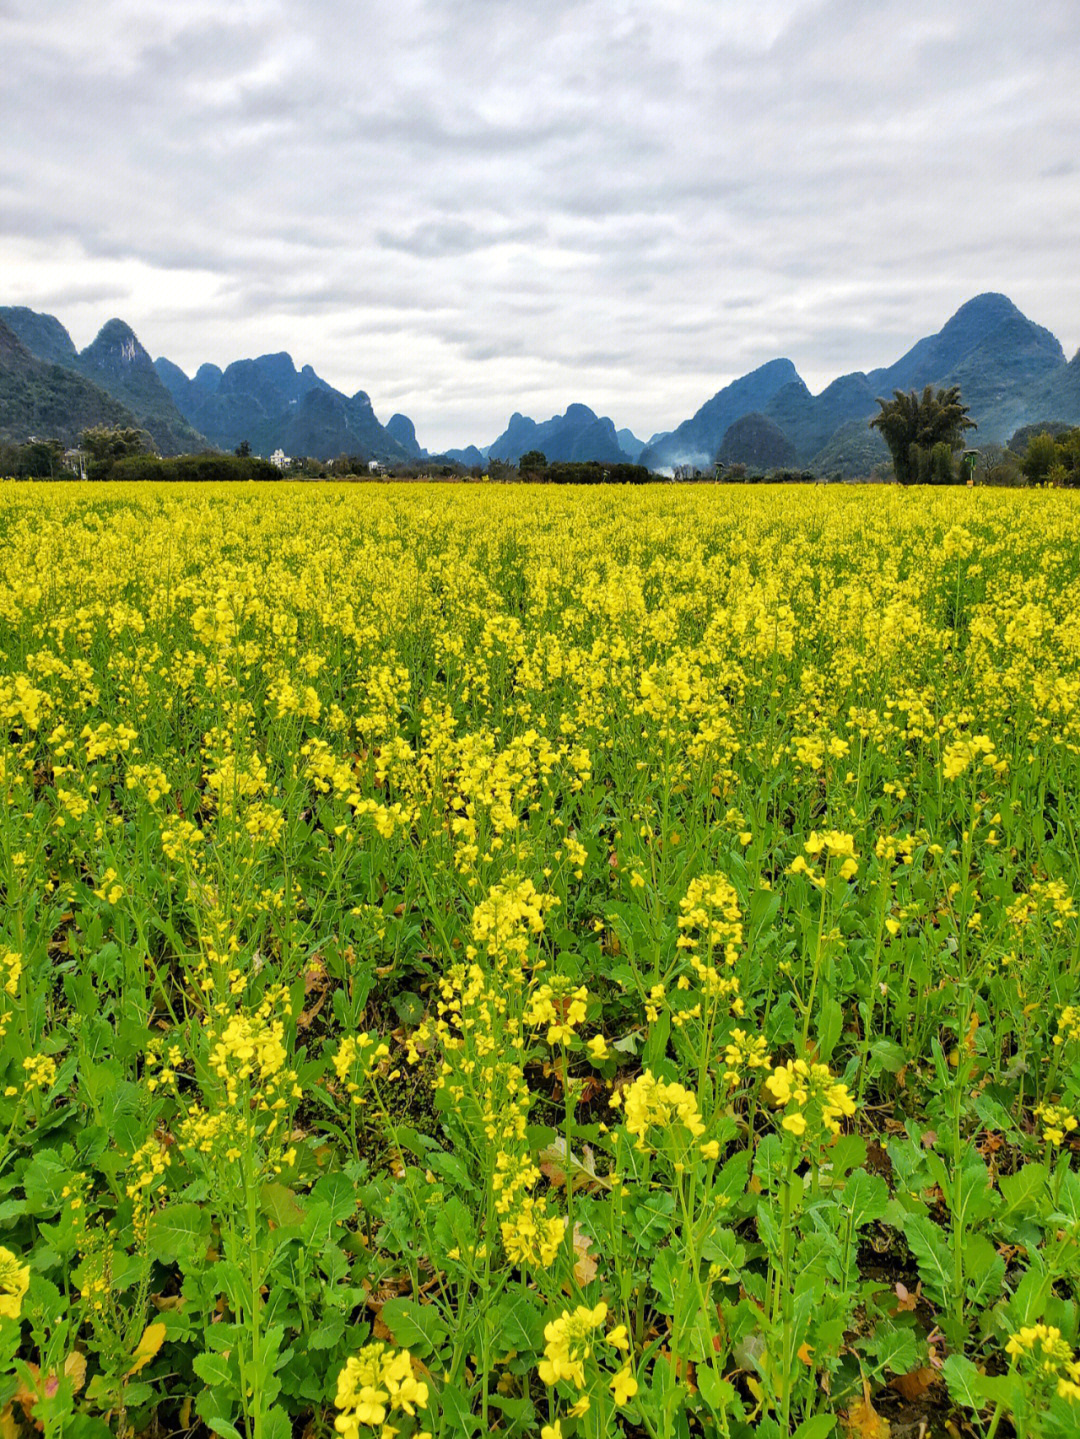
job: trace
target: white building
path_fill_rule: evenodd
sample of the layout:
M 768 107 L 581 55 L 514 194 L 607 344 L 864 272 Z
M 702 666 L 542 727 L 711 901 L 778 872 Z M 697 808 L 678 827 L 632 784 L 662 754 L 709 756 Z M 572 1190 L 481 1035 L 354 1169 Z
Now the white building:
M 288 467 L 291 462 L 290 457 L 286 456 L 281 448 L 277 448 L 273 453 L 270 458 L 272 464 L 274 464 L 279 470 L 283 471 Z

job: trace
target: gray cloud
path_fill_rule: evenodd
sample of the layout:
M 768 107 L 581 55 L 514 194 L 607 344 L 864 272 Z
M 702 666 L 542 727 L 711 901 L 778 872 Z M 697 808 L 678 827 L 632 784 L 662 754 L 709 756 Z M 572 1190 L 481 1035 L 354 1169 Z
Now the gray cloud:
M 380 415 L 404 408 L 430 447 L 491 440 L 514 408 L 543 418 L 580 399 L 643 434 L 674 426 L 734 375 L 782 352 L 817 390 L 842 371 L 887 363 L 979 289 L 1002 289 L 1073 351 L 1080 341 L 1079 188 L 1071 183 L 1080 146 L 1079 40 L 1074 1 L 968 0 L 947 10 L 923 0 L 899 8 L 867 0 L 375 0 L 304 5 L 298 0 L 185 1 L 0 1 L 0 43 L 15 81 L 0 92 L 0 236 L 6 301 L 55 309 L 82 345 L 113 312 L 130 320 L 148 348 L 186 367 L 286 348 L 345 390 L 367 389 Z

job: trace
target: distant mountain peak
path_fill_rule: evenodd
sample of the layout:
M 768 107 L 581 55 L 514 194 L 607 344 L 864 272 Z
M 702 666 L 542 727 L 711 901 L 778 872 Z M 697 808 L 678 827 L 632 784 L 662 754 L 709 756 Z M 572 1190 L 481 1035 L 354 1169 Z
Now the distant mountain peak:
M 784 356 L 768 361 L 728 384 L 703 404 L 691 419 L 686 421 L 659 441 L 651 442 L 642 453 L 640 462 L 653 469 L 672 468 L 677 465 L 710 466 L 716 458 L 728 430 L 738 419 L 755 412 L 764 412 L 777 394 L 789 387 L 807 389 L 792 361 Z
M 40 360 L 72 367 L 78 352 L 64 325 L 53 315 L 36 312 L 24 306 L 10 307 L 0 307 L 0 320 L 5 323 L 31 355 Z
M 943 329 L 956 322 L 969 322 L 973 319 L 993 322 L 1023 314 L 1013 301 L 1003 293 L 990 291 L 981 293 L 960 305 Z
M 409 417 L 396 412 L 386 423 L 385 430 L 403 449 L 410 459 L 418 459 L 426 457 L 427 452 L 421 448 L 417 440 L 414 423 Z
M 79 356 L 81 364 L 101 368 L 121 368 L 135 366 L 152 369 L 152 361 L 130 326 L 121 319 L 113 318 L 104 324 L 95 339 Z
M 607 417 L 598 417 L 592 409 L 582 403 L 570 403 L 565 413 L 539 423 L 515 411 L 502 435 L 487 448 L 490 458 L 514 463 L 531 450 L 540 450 L 549 462 L 576 462 L 596 461 L 615 464 L 625 462 L 628 457 L 620 447 L 613 421 Z

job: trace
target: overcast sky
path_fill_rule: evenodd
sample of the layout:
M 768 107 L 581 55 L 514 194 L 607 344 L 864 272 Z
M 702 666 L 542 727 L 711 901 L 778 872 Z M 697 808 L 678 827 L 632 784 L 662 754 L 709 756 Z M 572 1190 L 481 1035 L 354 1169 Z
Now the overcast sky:
M 725 382 L 775 355 L 788 355 L 815 392 L 841 372 L 889 363 L 978 291 L 1002 290 L 1073 353 L 1080 344 L 1080 21 L 1076 0 L 887 3 L 876 0 L 256 0 L 0 0 L 0 278 L 0 301 L 56 313 L 81 348 L 113 314 L 128 320 L 153 356 L 164 354 L 187 370 L 285 348 L 344 391 L 368 390 L 380 420 L 403 410 L 428 448 L 491 442 L 516 408 L 541 420 L 580 400 L 644 437 L 683 421 Z

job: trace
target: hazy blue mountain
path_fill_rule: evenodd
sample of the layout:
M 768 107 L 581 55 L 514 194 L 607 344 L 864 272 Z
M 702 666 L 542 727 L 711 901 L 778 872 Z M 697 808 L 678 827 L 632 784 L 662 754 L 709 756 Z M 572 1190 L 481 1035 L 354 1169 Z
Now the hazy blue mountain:
M 685 463 L 707 466 L 715 458 L 727 429 L 744 415 L 759 412 L 779 429 L 794 448 L 797 463 L 851 474 L 851 466 L 875 464 L 886 452 L 879 435 L 867 440 L 861 430 L 878 411 L 877 396 L 889 398 L 893 391 L 957 385 L 979 429 L 969 439 L 975 444 L 1003 441 L 1021 424 L 1049 416 L 1080 421 L 1080 357 L 1067 367 L 1060 344 L 1050 331 L 1033 323 L 1004 295 L 989 292 L 964 303 L 938 332 L 919 341 L 892 365 L 866 373 L 857 372 L 839 377 L 818 395 L 812 395 L 788 360 L 776 360 L 733 382 L 669 435 L 652 440 L 639 458 L 653 470 Z
M 623 428 L 616 432 L 617 441 L 621 450 L 631 462 L 637 463 L 639 457 L 646 446 L 646 442 L 636 437 L 629 428 Z
M 224 449 L 235 449 L 244 439 L 254 445 L 253 434 L 280 419 L 284 425 L 288 410 L 313 389 L 332 390 L 309 365 L 298 371 L 287 351 L 234 362 L 224 370 L 204 363 L 190 381 L 181 369 L 162 356 L 154 364 L 184 416 L 214 443 Z
M 1023 334 L 1029 350 L 1029 368 L 1032 373 L 1057 367 L 1065 361 L 1061 346 L 1051 332 L 1029 321 L 1006 295 L 990 292 L 975 297 L 961 306 L 937 334 L 921 339 L 892 366 L 872 371 L 866 376 L 878 393 L 922 388 L 927 384 L 938 385 L 975 351 L 989 347 L 991 352 L 1012 344 Z
M 233 362 L 223 370 L 211 364 L 201 365 L 193 380 L 164 356 L 154 363 L 182 413 L 217 445 L 230 450 L 247 440 L 255 453 L 268 456 L 279 448 L 289 455 L 327 460 L 346 454 L 398 464 L 411 457 L 375 418 L 368 395 L 360 390 L 351 398 L 334 389 L 307 364 L 298 370 L 287 351 Z
M 189 387 L 192 383 L 181 368 L 163 357 L 154 360 L 154 366 L 162 382 L 179 407 L 181 397 L 186 398 Z
M 31 355 L 45 362 L 73 367 L 77 357 L 77 350 L 67 330 L 57 318 L 49 314 L 36 312 L 26 307 L 0 307 L 0 318 L 18 338 Z
M 68 446 L 75 445 L 82 430 L 97 425 L 138 428 L 138 422 L 132 413 L 104 390 L 67 368 L 41 359 L 32 354 L 11 328 L 0 319 L 0 438 L 21 443 L 33 435 L 40 439 L 58 439 Z
M 807 467 L 817 474 L 827 476 L 839 475 L 843 478 L 868 477 L 875 468 L 888 466 L 891 462 L 890 452 L 878 429 L 871 430 L 866 420 L 853 420 L 841 426 L 818 453 L 812 457 Z
M 203 363 L 197 371 L 191 383 L 208 390 L 216 391 L 220 384 L 223 376 L 223 372 L 220 367 L 211 363 Z
M 539 423 L 517 412 L 512 416 L 505 432 L 488 447 L 487 453 L 492 458 L 514 463 L 530 450 L 541 450 L 549 462 L 583 462 L 593 460 L 610 463 L 626 462 L 627 457 L 620 447 L 613 422 L 608 417 L 600 418 L 588 407 L 582 404 L 570 404 L 565 413 Z
M 1021 424 L 1032 417 L 1032 395 L 1066 365 L 1061 345 L 1050 331 L 1031 322 L 1005 295 L 987 292 L 963 304 L 938 333 L 920 341 L 890 367 L 873 371 L 867 377 L 877 394 L 888 398 L 895 389 L 909 390 L 958 384 L 979 431 L 969 436 L 972 443 L 1002 442 Z
M 778 426 L 793 446 L 797 462 L 805 466 L 840 428 L 854 419 L 869 419 L 878 410 L 873 391 L 865 374 L 855 372 L 838 378 L 817 396 L 813 396 L 801 380 L 792 382 L 777 392 L 763 409 L 763 414 Z
M 751 412 L 735 421 L 724 434 L 719 451 L 719 459 L 725 464 L 741 463 L 754 470 L 763 471 L 794 466 L 796 459 L 796 448 L 777 424 L 759 412 Z
M 291 456 L 306 456 L 326 460 L 343 454 L 390 463 L 403 463 L 407 458 L 402 448 L 388 435 L 375 416 L 368 395 L 361 390 L 350 398 L 329 387 L 314 386 L 304 392 L 300 399 L 290 404 L 282 414 L 255 426 L 248 437 L 254 453 L 268 455 L 279 447 Z
M 1048 330 L 1033 323 L 1004 295 L 989 292 L 964 303 L 937 333 L 920 340 L 890 366 L 842 376 L 814 396 L 788 359 L 776 359 L 727 385 L 673 431 L 654 434 L 646 444 L 582 404 L 541 423 L 515 412 L 503 434 L 489 446 L 448 452 L 467 465 L 483 464 L 488 456 L 515 461 L 529 449 L 540 449 L 551 461 L 637 461 L 657 470 L 681 464 L 711 466 L 732 426 L 747 415 L 761 416 L 780 431 L 801 466 L 818 462 L 836 468 L 875 460 L 882 452 L 880 437 L 862 432 L 877 409 L 876 398 L 903 389 L 958 384 L 978 428 L 969 438 L 975 445 L 1004 440 L 1022 426 L 1049 420 L 1080 424 L 1080 354 L 1067 364 L 1059 342 Z M 394 463 L 427 458 L 408 416 L 395 415 L 386 427 L 379 424 L 363 391 L 349 397 L 332 388 L 308 364 L 298 371 L 287 351 L 234 362 L 224 369 L 204 363 L 192 379 L 164 356 L 152 364 L 128 325 L 113 319 L 80 355 L 57 317 L 14 306 L 0 309 L 9 334 L 33 360 L 78 374 L 119 403 L 127 417 L 148 430 L 163 453 L 202 448 L 206 441 L 230 450 L 246 439 L 259 453 L 280 449 L 327 459 L 344 452 Z M 21 425 L 26 414 L 25 373 L 17 405 L 10 382 L 10 410 L 0 410 L 0 431 Z M 106 413 L 90 391 L 70 392 L 75 414 Z M 756 426 L 734 433 L 741 444 L 755 430 L 776 437 Z M 35 394 L 45 395 L 43 372 L 37 372 Z M 73 436 L 74 423 L 52 429 Z M 43 414 L 56 414 L 45 400 Z
M 762 412 L 780 389 L 793 382 L 802 383 L 792 362 L 787 359 L 775 359 L 723 388 L 700 408 L 692 418 L 684 422 L 668 435 L 644 448 L 638 462 L 656 470 L 687 464 L 705 467 L 713 465 L 727 430 L 735 421 L 752 412 Z
M 455 461 L 469 468 L 482 467 L 486 462 L 486 455 L 475 446 L 470 445 L 462 449 L 451 449 L 444 452 L 447 459 Z
M 1027 423 L 1034 423 L 1046 418 L 1061 422 L 1071 426 L 1080 425 L 1080 349 L 1068 364 L 1053 372 L 1031 387 L 1027 396 Z
M 398 413 L 391 417 L 384 428 L 389 436 L 398 443 L 410 459 L 423 459 L 428 457 L 428 452 L 420 446 L 417 440 L 413 422 L 405 415 Z

